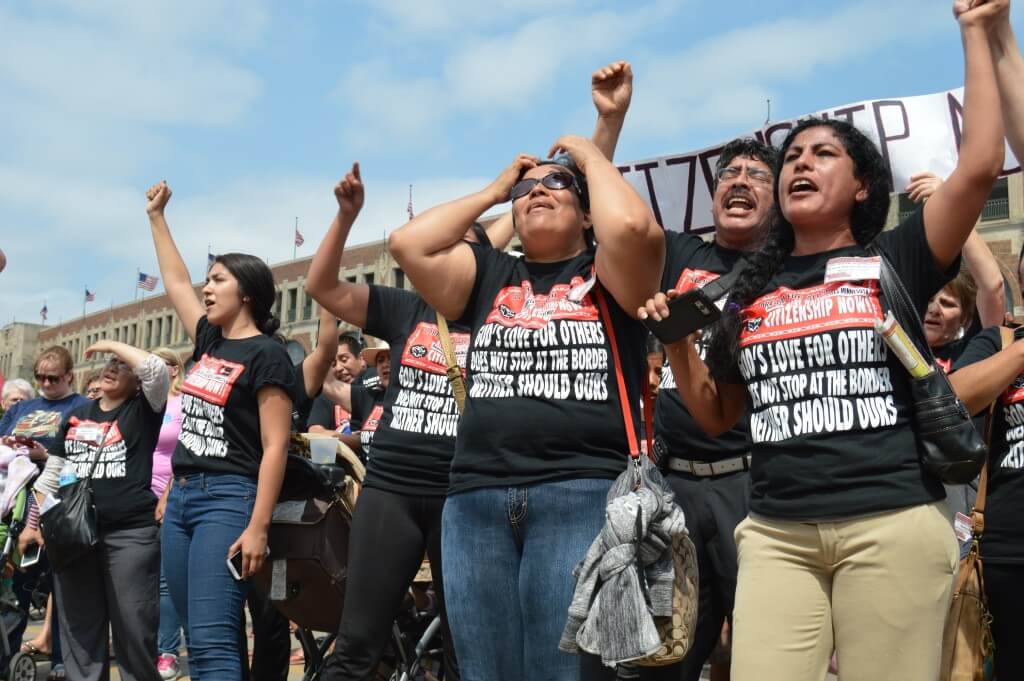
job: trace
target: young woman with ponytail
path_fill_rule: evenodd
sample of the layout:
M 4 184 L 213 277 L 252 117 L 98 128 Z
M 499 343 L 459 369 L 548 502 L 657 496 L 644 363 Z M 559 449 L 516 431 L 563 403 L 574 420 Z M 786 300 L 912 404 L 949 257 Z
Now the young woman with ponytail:
M 783 144 L 775 174 L 776 218 L 764 247 L 750 258 L 747 272 L 727 302 L 722 324 L 710 337 L 706 366 L 695 352 L 692 338 L 666 348 L 681 398 L 700 425 L 714 436 L 733 425 L 746 407 L 750 412 L 752 455 L 750 515 L 736 528 L 739 568 L 735 608 L 732 679 L 766 681 L 824 678 L 834 648 L 844 677 L 933 681 L 938 677 L 942 634 L 958 555 L 941 484 L 919 464 L 908 373 L 872 328 L 889 305 L 879 288 L 880 253 L 888 259 L 922 313 L 930 299 L 958 270 L 960 252 L 1002 167 L 1003 138 L 988 29 L 1007 2 L 990 1 L 971 9 L 957 5 L 966 59 L 964 126 L 958 164 L 946 183 L 918 210 L 893 230 L 882 232 L 889 208 L 889 168 L 872 141 L 844 121 L 813 119 L 796 124 Z M 639 316 L 665 317 L 671 291 L 648 301 Z
M 182 385 L 182 427 L 172 461 L 173 478 L 164 517 L 162 535 L 163 568 L 175 608 L 188 627 L 189 661 L 191 679 L 240 679 L 241 671 L 237 647 L 241 609 L 247 583 L 232 578 L 225 561 L 238 551 L 242 557 L 242 581 L 259 571 L 267 551 L 267 530 L 283 479 L 296 376 L 284 346 L 272 337 L 280 325 L 270 310 L 276 297 L 270 268 L 256 256 L 231 252 L 217 257 L 209 271 L 198 302 L 187 269 L 173 241 L 163 212 L 172 192 L 163 181 L 147 191 L 147 210 L 165 289 L 183 325 L 195 345 L 192 367 Z

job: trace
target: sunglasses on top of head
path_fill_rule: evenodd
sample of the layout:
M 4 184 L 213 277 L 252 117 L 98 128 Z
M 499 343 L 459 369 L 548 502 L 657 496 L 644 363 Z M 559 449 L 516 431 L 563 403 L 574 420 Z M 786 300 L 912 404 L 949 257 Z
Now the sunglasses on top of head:
M 528 178 L 518 181 L 513 187 L 511 191 L 511 199 L 514 201 L 529 194 L 538 183 L 549 189 L 554 190 L 566 189 L 572 187 L 578 192 L 576 185 L 576 180 L 572 174 L 564 172 L 554 172 L 548 174 L 541 178 Z

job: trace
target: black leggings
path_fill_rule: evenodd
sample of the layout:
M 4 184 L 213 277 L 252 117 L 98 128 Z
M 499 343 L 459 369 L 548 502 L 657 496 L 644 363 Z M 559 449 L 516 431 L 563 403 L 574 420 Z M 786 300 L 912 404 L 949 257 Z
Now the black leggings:
M 322 681 L 363 681 L 372 679 L 381 655 L 390 635 L 392 623 L 419 568 L 425 551 L 429 558 L 441 615 L 445 650 L 445 681 L 457 681 L 458 676 L 444 607 L 441 552 L 441 518 L 445 497 L 403 495 L 365 487 L 358 498 L 351 529 L 344 608 L 334 652 L 329 656 L 321 676 Z
M 1024 565 L 984 563 L 985 590 L 993 618 L 992 626 L 995 645 L 995 656 L 996 678 L 1000 681 L 1014 681 L 1024 678 L 1024 599 Z

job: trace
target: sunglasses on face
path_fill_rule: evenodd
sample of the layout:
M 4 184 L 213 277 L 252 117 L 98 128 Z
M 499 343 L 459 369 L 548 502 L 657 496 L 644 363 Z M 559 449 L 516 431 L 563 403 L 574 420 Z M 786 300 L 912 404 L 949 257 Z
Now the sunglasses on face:
M 513 187 L 511 191 L 511 199 L 514 201 L 529 194 L 538 183 L 551 190 L 559 190 L 571 187 L 575 188 L 575 179 L 571 174 L 563 172 L 555 172 L 544 176 L 543 178 L 529 178 L 518 181 Z
M 45 384 L 50 383 L 55 384 L 60 382 L 64 377 L 63 375 L 57 375 L 41 374 L 37 373 L 34 375 L 37 382 L 41 384 Z
M 748 179 L 757 183 L 769 185 L 773 183 L 773 175 L 769 172 L 760 168 L 745 167 L 746 173 Z M 744 168 L 732 166 L 728 167 L 722 168 L 717 172 L 717 177 L 720 182 L 733 180 L 738 178 L 743 174 Z

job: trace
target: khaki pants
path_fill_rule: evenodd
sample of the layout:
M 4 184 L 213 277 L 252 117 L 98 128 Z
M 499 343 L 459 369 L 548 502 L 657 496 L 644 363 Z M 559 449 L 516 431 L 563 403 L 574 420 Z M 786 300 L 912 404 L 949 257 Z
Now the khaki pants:
M 841 681 L 937 681 L 942 637 L 958 561 L 958 550 L 945 501 L 864 518 L 835 522 L 805 523 L 748 517 L 736 529 L 739 569 L 735 609 L 732 681 L 823 681 L 833 649 L 837 650 Z

